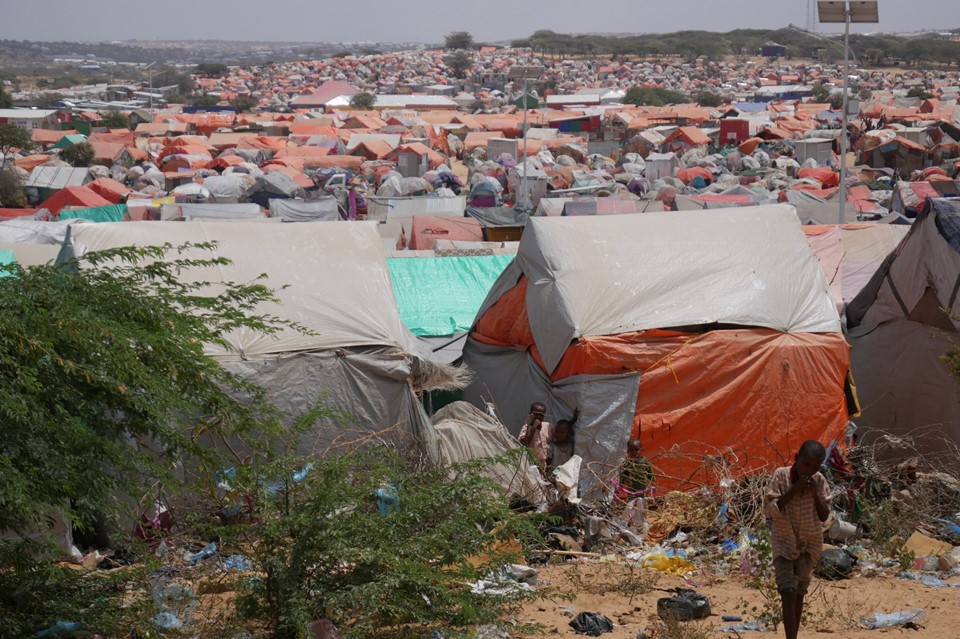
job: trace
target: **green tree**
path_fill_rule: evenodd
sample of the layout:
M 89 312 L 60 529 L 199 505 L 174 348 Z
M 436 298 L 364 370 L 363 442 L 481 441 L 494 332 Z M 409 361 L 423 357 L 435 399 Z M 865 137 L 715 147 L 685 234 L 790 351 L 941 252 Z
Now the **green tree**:
M 78 142 L 65 148 L 60 151 L 60 159 L 75 167 L 88 167 L 93 163 L 95 156 L 95 152 L 93 146 L 87 142 Z
M 444 45 L 446 49 L 462 50 L 471 49 L 474 43 L 473 37 L 470 33 L 463 31 L 451 33 L 445 36 L 444 41 L 445 39 Z
M 43 108 L 49 107 L 51 105 L 62 101 L 64 97 L 63 95 L 55 92 L 47 92 L 39 95 L 36 100 L 36 106 Z
M 129 118 L 118 110 L 113 109 L 102 115 L 101 122 L 104 127 L 111 129 L 130 129 L 130 123 Z
M 377 96 L 371 92 L 361 91 L 350 97 L 350 107 L 357 109 L 364 109 L 369 110 L 376 104 Z
M 152 84 L 154 88 L 161 87 L 176 86 L 178 94 L 185 95 L 189 95 L 194 89 L 194 84 L 193 80 L 189 74 L 170 69 L 159 72 L 152 76 Z
M 4 109 L 8 109 L 13 107 L 13 100 L 11 95 L 6 92 L 3 86 L 0 86 L 0 108 Z
M 669 104 L 676 104 L 685 102 L 688 98 L 684 94 L 674 91 L 661 88 L 653 88 L 636 86 L 627 90 L 624 97 L 624 103 L 631 104 L 638 106 L 663 106 Z
M 62 265 L 11 269 L 11 277 L 0 277 L 0 420 L 4 431 L 0 443 L 0 528 L 10 531 L 47 531 L 49 513 L 60 512 L 81 529 L 98 519 L 113 521 L 132 507 L 120 497 L 129 496 L 135 503 L 161 485 L 166 492 L 176 487 L 175 469 L 185 461 L 202 474 L 223 467 L 224 460 L 212 449 L 199 443 L 203 437 L 279 432 L 281 415 L 265 401 L 262 390 L 230 373 L 204 351 L 209 346 L 228 346 L 223 336 L 240 329 L 270 334 L 282 325 L 258 309 L 277 300 L 261 279 L 244 284 L 226 283 L 215 293 L 202 283 L 184 282 L 184 271 L 228 265 L 228 260 L 203 254 L 212 244 L 175 247 L 130 247 L 91 253 Z M 51 616 L 63 607 L 49 601 L 34 602 L 39 593 L 31 587 L 44 564 L 35 560 L 31 542 L 0 538 L 0 636 L 29 636 L 59 618 Z M 75 619 L 89 615 L 91 602 L 74 608 Z
M 196 66 L 194 72 L 197 74 L 205 75 L 209 77 L 221 77 L 227 74 L 229 69 L 228 69 L 227 65 L 220 63 L 201 63 Z
M 239 113 L 250 112 L 259 105 L 259 100 L 255 98 L 247 96 L 239 96 L 230 103 L 232 107 L 236 109 Z
M 466 72 L 473 64 L 472 56 L 466 51 L 462 50 L 458 50 L 442 58 L 444 62 L 456 78 L 461 78 L 465 77 Z
M 709 91 L 705 91 L 697 94 L 694 99 L 701 107 L 720 107 L 724 102 L 723 98 L 717 94 Z
M 911 98 L 918 98 L 924 100 L 934 97 L 933 94 L 928 91 L 922 86 L 917 86 L 919 87 L 914 87 L 909 90 L 906 95 Z
M 282 499 L 272 498 L 255 478 L 237 491 L 257 495 L 255 518 L 264 524 L 241 534 L 245 547 L 252 548 L 261 574 L 246 581 L 237 605 L 243 615 L 266 622 L 274 639 L 303 638 L 306 623 L 320 617 L 330 618 L 348 637 L 400 637 L 399 626 L 458 628 L 494 622 L 502 615 L 504 606 L 543 595 L 517 592 L 500 596 L 474 593 L 462 584 L 472 582 L 518 558 L 493 550 L 494 543 L 503 539 L 536 540 L 538 536 L 533 526 L 536 521 L 511 511 L 501 488 L 483 476 L 491 461 L 424 469 L 404 460 L 393 450 L 383 448 L 316 460 L 300 483 L 290 479 L 303 462 L 273 468 L 268 475 L 282 479 Z M 372 497 L 389 482 L 399 498 L 399 507 L 382 517 Z M 520 456 L 505 456 L 503 462 L 515 466 Z
M 13 170 L 4 168 L 0 168 L 0 207 L 9 208 L 22 208 L 26 206 L 26 201 L 23 182 L 19 175 Z
M 193 105 L 199 107 L 215 106 L 219 105 L 221 100 L 219 96 L 211 95 L 203 95 L 193 100 Z
M 12 153 L 12 149 L 28 150 L 32 148 L 33 144 L 31 136 L 26 130 L 14 125 L 4 124 L 0 124 L 0 169 L 4 166 L 8 155 Z
M 811 91 L 813 100 L 818 103 L 825 103 L 830 101 L 831 89 L 823 84 L 814 85 Z

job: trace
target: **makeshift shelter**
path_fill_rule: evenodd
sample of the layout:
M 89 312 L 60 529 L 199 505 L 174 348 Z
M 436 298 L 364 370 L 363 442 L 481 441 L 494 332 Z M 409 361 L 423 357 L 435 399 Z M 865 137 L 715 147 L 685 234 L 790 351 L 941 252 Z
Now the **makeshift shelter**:
M 831 294 L 842 318 L 845 307 L 867 284 L 887 257 L 898 245 L 909 229 L 908 225 L 872 224 L 846 224 L 842 225 L 805 225 L 803 229 L 812 252 L 817 259 L 829 284 Z
M 545 501 L 542 476 L 534 464 L 530 463 L 528 455 L 517 455 L 511 459 L 506 455 L 520 446 L 517 441 L 497 419 L 466 402 L 461 401 L 445 406 L 433 415 L 433 429 L 437 442 L 437 456 L 433 461 L 440 465 L 447 466 L 483 458 L 497 457 L 509 459 L 493 465 L 483 471 L 490 479 L 500 485 L 506 494 L 523 498 L 535 504 Z
M 481 307 L 464 350 L 464 361 L 477 376 L 465 395 L 470 402 L 494 402 L 510 428 L 518 429 L 532 401 L 546 401 L 550 418 L 570 414 L 576 406 L 581 409 L 575 452 L 605 477 L 621 464 L 629 437 L 640 437 L 665 487 L 714 484 L 724 472 L 737 476 L 784 463 L 805 439 L 830 440 L 841 434 L 848 417 L 845 390 L 850 356 L 824 276 L 806 244 L 793 208 L 781 204 L 760 207 L 596 217 L 534 217 L 529 222 L 516 259 L 504 272 Z M 722 471 L 706 462 L 726 458 Z
M 178 204 L 162 204 L 160 220 L 174 220 L 181 219 L 185 221 L 200 220 L 232 220 L 236 221 L 243 220 L 248 222 L 257 221 L 266 221 L 266 217 L 258 205 L 251 203 L 212 203 Z
M 341 220 L 337 198 L 327 197 L 316 200 L 288 199 L 271 199 L 269 203 L 269 215 L 273 218 L 279 218 L 286 222 L 335 221 Z
M 106 222 L 122 222 L 127 216 L 127 209 L 126 205 L 120 204 L 112 204 L 104 206 L 61 210 L 59 220 L 80 219 L 99 223 Z
M 58 191 L 39 205 L 39 208 L 44 208 L 55 214 L 60 212 L 60 210 L 67 206 L 78 207 L 91 207 L 110 206 L 112 202 L 104 198 L 86 186 L 69 186 Z
M 245 329 L 225 335 L 226 347 L 206 345 L 206 352 L 229 370 L 260 385 L 279 408 L 297 415 L 319 401 L 346 418 L 321 417 L 317 427 L 300 438 L 300 453 L 326 449 L 334 440 L 344 442 L 391 429 L 385 438 L 415 435 L 430 449 L 433 445 L 424 427 L 427 421 L 414 392 L 456 384 L 450 368 L 435 363 L 400 322 L 375 223 L 289 225 L 283 224 L 214 223 L 201 221 L 189 224 L 170 222 L 136 222 L 76 225 L 65 248 L 76 253 L 125 246 L 179 245 L 216 241 L 212 250 L 191 249 L 179 256 L 183 259 L 222 257 L 230 259 L 227 264 L 184 271 L 182 277 L 189 282 L 211 282 L 200 292 L 214 295 L 225 281 L 253 282 L 263 273 L 269 274 L 266 284 L 274 289 L 279 303 L 265 304 L 256 310 L 296 322 L 310 332 L 284 327 L 270 336 Z
M 466 241 L 483 241 L 483 234 L 480 223 L 471 217 L 444 217 L 418 216 L 414 215 L 410 224 L 410 233 L 409 248 L 413 250 L 433 250 L 435 241 L 439 239 Z
M 673 177 L 679 165 L 679 160 L 674 152 L 667 153 L 651 153 L 646 159 L 644 175 L 650 181 L 667 177 Z
M 895 251 L 888 256 L 869 282 L 849 304 L 846 313 L 848 336 L 852 345 L 852 367 L 863 411 L 858 421 L 864 442 L 873 442 L 887 434 L 906 439 L 924 456 L 953 455 L 944 442 L 960 445 L 960 390 L 942 357 L 955 350 L 958 327 L 960 264 L 960 200 L 931 199 L 929 207 L 919 216 Z

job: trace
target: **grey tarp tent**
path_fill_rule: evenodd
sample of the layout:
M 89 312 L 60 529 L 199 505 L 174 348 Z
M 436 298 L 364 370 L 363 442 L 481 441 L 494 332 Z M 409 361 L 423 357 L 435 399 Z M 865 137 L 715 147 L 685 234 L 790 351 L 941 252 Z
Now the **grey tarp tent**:
M 347 415 L 346 422 L 323 417 L 318 429 L 305 435 L 300 442 L 301 454 L 322 450 L 333 442 L 368 437 L 372 432 L 389 431 L 388 438 L 415 434 L 430 450 L 429 432 L 423 429 L 427 421 L 414 390 L 456 386 L 452 369 L 434 362 L 401 323 L 375 223 L 298 225 L 234 223 L 226 224 L 201 221 L 190 224 L 170 222 L 136 222 L 77 225 L 70 241 L 74 253 L 131 245 L 139 246 L 217 241 L 214 251 L 189 250 L 182 258 L 221 256 L 231 259 L 230 265 L 184 272 L 189 280 L 213 282 L 206 292 L 215 292 L 219 281 L 253 282 L 262 272 L 268 274 L 267 285 L 275 289 L 280 304 L 266 306 L 261 310 L 298 323 L 315 333 L 309 334 L 286 328 L 270 336 L 243 330 L 226 336 L 230 348 L 208 347 L 207 352 L 229 369 L 259 384 L 280 408 L 297 414 L 319 400 Z
M 161 220 L 168 220 L 182 219 L 186 221 L 201 220 L 233 220 L 256 221 L 266 221 L 266 217 L 257 204 L 249 203 L 234 203 L 230 204 L 216 203 L 199 203 L 197 204 L 164 204 L 161 209 Z
M 871 280 L 848 305 L 846 310 L 848 338 L 852 346 L 851 364 L 863 412 L 857 422 L 867 443 L 887 434 L 909 439 L 925 457 L 952 453 L 943 441 L 960 446 L 960 389 L 941 358 L 955 347 L 960 309 L 960 200 L 929 199 L 929 209 L 918 217 L 900 244 L 882 264 Z
M 450 465 L 476 459 L 503 456 L 508 460 L 492 465 L 487 472 L 488 477 L 501 486 L 507 494 L 520 496 L 536 503 L 544 501 L 543 480 L 537 467 L 530 463 L 527 455 L 508 456 L 510 452 L 521 447 L 517 441 L 496 418 L 486 413 L 469 403 L 460 401 L 445 406 L 433 415 L 433 428 L 436 434 L 438 456 L 433 460 L 440 465 Z
M 289 199 L 271 199 L 269 203 L 270 218 L 279 218 L 286 222 L 337 221 L 341 219 L 340 217 L 337 198 L 326 197 L 315 200 Z

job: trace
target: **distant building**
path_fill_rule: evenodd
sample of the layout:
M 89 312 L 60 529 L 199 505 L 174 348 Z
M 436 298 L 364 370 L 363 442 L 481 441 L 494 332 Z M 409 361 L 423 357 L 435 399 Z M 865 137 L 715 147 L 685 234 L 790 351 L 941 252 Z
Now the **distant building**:
M 772 41 L 770 41 L 761 45 L 760 51 L 761 55 L 767 57 L 786 57 L 787 47 Z
M 7 124 L 14 125 L 26 130 L 41 129 L 53 129 L 58 128 L 57 110 L 25 109 L 0 109 L 0 124 Z

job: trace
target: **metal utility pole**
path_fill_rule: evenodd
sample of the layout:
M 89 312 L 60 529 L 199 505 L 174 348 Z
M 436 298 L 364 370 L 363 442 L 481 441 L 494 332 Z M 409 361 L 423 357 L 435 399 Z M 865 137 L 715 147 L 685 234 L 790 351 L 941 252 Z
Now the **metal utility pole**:
M 845 211 L 847 196 L 847 162 L 848 142 L 849 100 L 848 92 L 849 86 L 849 60 L 850 56 L 849 39 L 850 22 L 863 23 L 879 23 L 878 0 L 856 1 L 849 0 L 841 1 L 829 1 L 819 0 L 818 5 L 819 21 L 823 23 L 844 23 L 844 28 L 843 107 L 841 135 L 839 211 L 839 223 L 843 224 L 845 220 Z
M 522 79 L 523 120 L 522 163 L 522 171 L 520 175 L 520 191 L 516 199 L 514 208 L 528 213 L 532 208 L 527 189 L 527 142 L 529 97 L 528 90 L 528 80 L 541 78 L 545 68 L 538 66 L 516 66 L 511 68 L 508 74 L 508 79 Z

